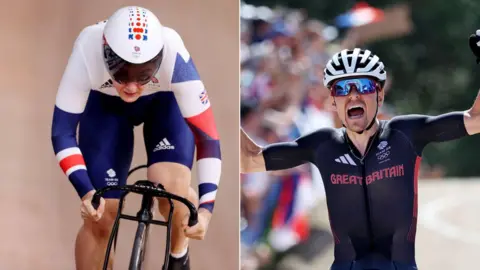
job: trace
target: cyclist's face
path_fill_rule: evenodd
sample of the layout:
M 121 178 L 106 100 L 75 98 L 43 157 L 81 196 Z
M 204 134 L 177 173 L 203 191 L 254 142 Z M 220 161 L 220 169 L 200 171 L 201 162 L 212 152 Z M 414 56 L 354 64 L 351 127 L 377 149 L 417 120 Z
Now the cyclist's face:
M 135 82 L 131 82 L 123 84 L 121 84 L 113 80 L 113 84 L 122 100 L 129 103 L 136 101 L 140 96 L 144 89 L 144 86 L 140 84 Z
M 360 132 L 366 128 L 374 118 L 377 107 L 382 105 L 383 101 L 383 91 L 378 91 L 378 97 L 379 101 L 377 105 L 377 93 L 363 94 L 359 94 L 355 86 L 352 86 L 352 91 L 346 96 L 340 96 L 332 97 L 335 103 L 334 107 L 335 107 L 340 119 L 347 128 L 356 132 Z
M 127 84 L 130 82 L 135 82 L 141 85 L 147 84 L 151 80 L 154 73 L 157 69 L 155 63 L 147 63 L 138 65 L 129 64 L 125 65 L 114 74 L 113 79 L 117 81 L 117 83 L 122 84 Z

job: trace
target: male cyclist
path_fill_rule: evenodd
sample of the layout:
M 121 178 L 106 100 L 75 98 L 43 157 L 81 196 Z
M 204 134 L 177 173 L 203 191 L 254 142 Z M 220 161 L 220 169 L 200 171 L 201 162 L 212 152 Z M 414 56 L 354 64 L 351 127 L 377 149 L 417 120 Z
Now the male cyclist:
M 108 186 L 126 184 L 126 177 L 131 164 L 134 144 L 133 128 L 143 123 L 143 132 L 148 161 L 148 178 L 151 182 L 162 184 L 167 191 L 186 198 L 199 206 L 198 225 L 187 227 L 188 209 L 184 206 L 176 203 L 173 216 L 172 241 L 169 269 L 189 269 L 188 238 L 203 239 L 207 230 L 213 209 L 221 171 L 221 157 L 219 139 L 207 93 L 190 55 L 178 33 L 173 29 L 163 26 L 153 12 L 141 7 L 129 6 L 117 10 L 108 20 L 86 27 L 77 38 L 58 90 L 52 122 L 52 143 L 58 162 L 81 198 L 81 213 L 84 223 L 78 234 L 75 247 L 75 257 L 77 269 L 100 269 L 103 263 L 106 246 L 118 207 L 120 192 L 107 192 L 96 211 L 92 206 L 91 199 L 96 190 Z M 197 150 L 199 197 L 190 185 L 195 146 Z M 169 209 L 168 200 L 159 200 L 161 214 L 167 219 Z M 80 124 L 78 146 L 76 139 L 76 128 Z
M 244 173 L 279 170 L 290 168 L 309 162 L 317 166 L 324 180 L 326 196 L 331 228 L 335 244 L 332 270 L 374 269 L 383 270 L 410 270 L 417 269 L 414 253 L 414 246 L 417 218 L 417 191 L 418 171 L 423 149 L 428 143 L 449 141 L 480 132 L 480 95 L 476 98 L 473 107 L 465 111 L 451 112 L 437 116 L 409 115 L 395 117 L 390 120 L 377 120 L 377 113 L 384 100 L 383 88 L 387 75 L 379 58 L 370 51 L 356 48 L 352 50 L 343 50 L 333 56 L 324 69 L 324 84 L 331 92 L 333 105 L 344 126 L 340 128 L 322 128 L 290 142 L 272 144 L 262 148 L 256 144 L 241 130 L 241 168 Z

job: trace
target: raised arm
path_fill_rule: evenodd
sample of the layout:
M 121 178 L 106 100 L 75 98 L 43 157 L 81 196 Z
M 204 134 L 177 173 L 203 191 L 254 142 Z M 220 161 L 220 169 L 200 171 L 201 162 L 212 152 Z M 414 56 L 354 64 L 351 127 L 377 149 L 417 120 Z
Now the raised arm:
M 265 161 L 262 154 L 262 147 L 258 145 L 247 135 L 243 129 L 240 129 L 240 157 L 241 173 L 263 172 L 266 171 L 265 165 Z
M 465 128 L 468 134 L 472 135 L 480 133 L 480 89 L 473 104 L 473 106 L 469 110 L 465 111 L 464 118 L 464 122 Z
M 480 91 L 474 101 L 474 105 L 468 110 L 447 113 L 436 116 L 414 116 L 417 118 L 415 128 L 415 138 L 422 143 L 439 142 L 447 141 L 457 139 L 466 136 L 480 133 Z
M 466 111 L 456 111 L 435 116 L 421 115 L 407 115 L 394 117 L 391 121 L 390 127 L 401 132 L 411 140 L 412 145 L 417 153 L 417 155 L 421 155 L 425 146 L 432 142 L 444 142 L 453 140 L 468 136 L 466 128 Z
M 477 134 L 480 133 L 480 90 L 477 95 L 473 105 L 471 109 L 467 110 L 465 113 L 465 128 L 469 135 Z M 480 62 L 480 30 L 476 30 L 476 32 L 470 35 L 469 40 L 469 46 L 476 58 L 476 63 L 479 64 Z
M 292 142 L 286 142 L 270 144 L 263 148 L 258 145 L 240 128 L 240 137 L 241 173 L 247 173 L 269 171 L 281 170 L 293 168 L 308 162 L 312 162 L 314 159 L 314 154 L 319 144 L 325 141 L 329 133 L 321 130 L 301 137 Z

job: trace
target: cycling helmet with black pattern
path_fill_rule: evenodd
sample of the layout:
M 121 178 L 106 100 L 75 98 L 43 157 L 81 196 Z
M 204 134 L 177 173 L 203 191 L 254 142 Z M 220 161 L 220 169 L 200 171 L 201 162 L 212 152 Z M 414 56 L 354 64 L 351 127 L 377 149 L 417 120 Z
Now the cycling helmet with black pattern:
M 330 88 L 333 82 L 338 79 L 350 77 L 364 76 L 373 77 L 383 86 L 386 80 L 386 76 L 387 76 L 384 65 L 380 58 L 369 50 L 365 50 L 358 48 L 351 50 L 345 49 L 333 55 L 326 65 L 324 72 L 323 82 L 325 87 Z

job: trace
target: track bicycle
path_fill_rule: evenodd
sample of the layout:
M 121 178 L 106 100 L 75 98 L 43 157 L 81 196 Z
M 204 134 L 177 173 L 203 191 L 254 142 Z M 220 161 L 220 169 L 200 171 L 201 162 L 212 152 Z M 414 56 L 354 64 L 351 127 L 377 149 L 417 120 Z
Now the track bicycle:
M 115 186 L 110 186 L 97 190 L 92 199 L 92 205 L 96 210 L 99 205 L 101 196 L 108 191 L 121 190 L 123 193 L 120 198 L 118 210 L 107 247 L 104 263 L 102 269 L 107 270 L 108 262 L 112 245 L 115 250 L 120 222 L 120 218 L 139 222 L 137 227 L 128 270 L 140 270 L 144 261 L 149 231 L 149 225 L 153 224 L 167 227 L 167 232 L 165 253 L 163 270 L 167 270 L 170 251 L 171 233 L 171 225 L 174 207 L 172 200 L 179 201 L 188 207 L 190 214 L 188 225 L 193 227 L 198 221 L 198 214 L 195 205 L 186 199 L 171 193 L 167 192 L 161 184 L 156 185 L 148 180 L 138 180 L 133 185 Z M 154 197 L 167 199 L 170 205 L 170 209 L 167 221 L 162 221 L 153 219 L 152 208 L 154 204 Z M 130 193 L 134 193 L 142 195 L 141 207 L 135 216 L 123 214 L 122 212 L 125 197 Z M 128 172 L 127 179 L 134 172 L 143 168 L 147 168 L 147 165 L 141 165 L 132 169 Z

